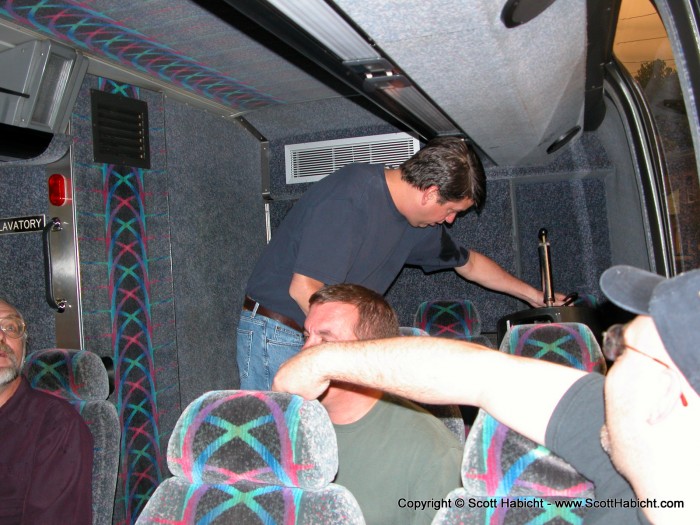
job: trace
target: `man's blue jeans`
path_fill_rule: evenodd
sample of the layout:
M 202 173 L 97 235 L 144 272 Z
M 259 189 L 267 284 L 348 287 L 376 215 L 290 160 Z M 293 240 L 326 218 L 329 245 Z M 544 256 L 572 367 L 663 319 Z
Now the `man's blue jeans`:
M 304 341 L 303 334 L 277 321 L 250 311 L 242 310 L 237 331 L 237 361 L 240 379 L 240 390 L 270 390 L 274 376 L 283 362 L 297 354 L 303 345 Z

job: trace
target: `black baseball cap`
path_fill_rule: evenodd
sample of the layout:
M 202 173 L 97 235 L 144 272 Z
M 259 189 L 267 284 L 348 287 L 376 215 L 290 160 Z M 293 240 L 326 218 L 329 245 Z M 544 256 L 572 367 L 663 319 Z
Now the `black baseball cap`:
M 696 392 L 700 394 L 700 343 L 698 343 L 700 332 L 700 269 L 688 271 L 671 278 L 665 278 L 654 273 L 629 266 L 614 266 L 603 272 L 600 281 L 601 289 L 612 303 L 632 313 L 651 316 L 668 354 Z

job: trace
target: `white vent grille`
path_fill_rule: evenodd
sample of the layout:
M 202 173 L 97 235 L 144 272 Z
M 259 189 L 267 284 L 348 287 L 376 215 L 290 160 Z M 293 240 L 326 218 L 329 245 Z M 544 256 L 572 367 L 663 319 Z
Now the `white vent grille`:
M 289 145 L 285 146 L 286 178 L 287 184 L 312 182 L 317 181 L 350 163 L 364 163 L 398 165 L 418 151 L 419 145 L 418 140 L 405 133 L 387 134 Z

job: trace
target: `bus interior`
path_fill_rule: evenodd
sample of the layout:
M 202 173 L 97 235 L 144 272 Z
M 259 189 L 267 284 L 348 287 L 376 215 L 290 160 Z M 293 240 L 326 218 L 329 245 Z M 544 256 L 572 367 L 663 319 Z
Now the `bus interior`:
M 698 185 L 700 54 L 697 39 L 700 7 L 695 0 L 469 0 L 4 0 L 0 5 L 0 294 L 18 307 L 28 323 L 28 353 L 47 348 L 85 349 L 103 358 L 115 376 L 110 401 L 116 406 L 121 426 L 120 472 L 111 523 L 133 523 L 158 485 L 170 475 L 165 459 L 169 435 L 186 406 L 205 392 L 238 388 L 236 329 L 247 279 L 264 246 L 295 201 L 316 181 L 352 161 L 398 165 L 434 136 L 460 136 L 475 146 L 487 173 L 487 196 L 482 210 L 467 212 L 450 227 L 457 238 L 533 286 L 542 285 L 541 230 L 546 230 L 554 290 L 576 294 L 587 306 L 612 315 L 597 284 L 603 270 L 624 263 L 668 276 L 700 266 L 700 196 Z M 482 335 L 497 349 L 499 321 L 530 306 L 463 280 L 452 272 L 425 273 L 419 268 L 405 267 L 386 295 L 403 326 L 411 327 L 422 302 L 466 298 L 478 309 Z M 635 41 L 658 45 L 641 59 L 629 51 Z M 640 37 L 632 25 L 643 21 L 654 34 Z M 639 16 L 631 4 L 644 4 Z

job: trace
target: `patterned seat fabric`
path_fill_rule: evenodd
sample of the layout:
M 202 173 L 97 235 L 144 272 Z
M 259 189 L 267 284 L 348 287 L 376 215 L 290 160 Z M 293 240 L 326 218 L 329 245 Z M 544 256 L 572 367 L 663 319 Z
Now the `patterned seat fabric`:
M 334 431 L 325 409 L 316 401 L 305 401 L 301 397 L 282 393 L 231 390 L 208 392 L 192 402 L 181 415 L 169 440 L 168 465 L 174 476 L 160 485 L 137 520 L 137 524 L 173 523 L 310 524 L 363 524 L 364 520 L 356 500 L 348 490 L 332 483 L 338 468 L 337 444 Z
M 446 508 L 439 511 L 432 523 L 437 524 L 463 523 L 491 525 L 536 523 L 541 524 L 582 524 L 585 509 L 567 509 L 541 503 L 546 499 L 580 499 L 593 497 L 593 486 L 567 463 L 544 447 L 540 446 L 497 421 L 481 409 L 466 442 L 462 470 L 463 488 L 456 489 L 447 497 L 453 500 L 459 498 L 483 502 L 483 507 Z M 606 364 L 597 342 L 588 326 L 577 323 L 519 325 L 511 328 L 503 339 L 500 351 L 550 361 L 588 371 L 605 372 Z M 531 506 L 513 507 L 501 504 L 502 500 L 516 505 L 520 502 L 531 502 Z M 497 502 L 492 506 L 485 506 L 490 502 Z
M 572 302 L 573 306 L 582 306 L 596 309 L 599 305 L 598 300 L 593 294 L 579 293 L 577 298 Z
M 591 372 L 606 373 L 606 363 L 599 345 L 590 329 L 585 324 L 575 323 L 552 323 L 550 324 L 525 324 L 512 327 L 505 336 L 501 344 L 500 351 L 508 353 L 545 360 Z
M 470 341 L 491 347 L 492 345 L 488 338 L 481 335 L 481 321 L 477 310 L 471 301 L 462 299 L 440 300 L 422 302 L 415 313 L 413 326 L 422 330 L 432 336 L 445 337 Z
M 98 525 L 108 525 L 112 523 L 112 516 L 118 471 L 120 430 L 118 416 L 115 406 L 107 400 L 109 393 L 108 373 L 100 357 L 91 352 L 62 349 L 44 349 L 30 354 L 27 358 L 23 370 L 32 387 L 67 400 L 78 410 L 90 429 L 94 440 L 93 473 L 93 524 Z
M 441 421 L 457 438 L 461 444 L 464 444 L 466 440 L 467 429 L 462 414 L 458 405 L 438 405 L 422 403 L 416 403 L 425 409 Z
M 417 403 L 443 422 L 448 429 L 455 434 L 461 444 L 465 444 L 467 430 L 459 406 L 455 405 L 438 405 L 422 403 Z M 416 327 L 400 327 L 400 336 L 430 336 L 426 331 Z
M 424 330 L 420 328 L 414 327 L 404 326 L 399 327 L 399 332 L 401 336 L 429 336 L 429 334 Z

